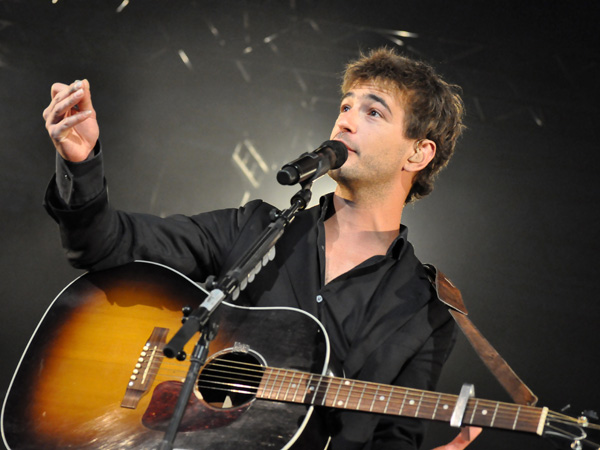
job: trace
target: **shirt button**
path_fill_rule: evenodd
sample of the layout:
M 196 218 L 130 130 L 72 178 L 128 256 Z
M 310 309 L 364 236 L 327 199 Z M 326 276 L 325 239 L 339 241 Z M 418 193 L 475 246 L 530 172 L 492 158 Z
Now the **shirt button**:
M 317 295 L 316 297 L 316 301 L 317 303 L 321 303 L 323 301 L 323 297 L 321 295 Z

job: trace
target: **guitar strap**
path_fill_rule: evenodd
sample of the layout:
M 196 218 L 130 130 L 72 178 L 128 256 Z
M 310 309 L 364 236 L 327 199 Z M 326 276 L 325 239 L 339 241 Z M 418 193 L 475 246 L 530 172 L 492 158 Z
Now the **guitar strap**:
M 515 403 L 532 406 L 536 404 L 538 399 L 533 393 L 517 375 L 508 364 L 468 318 L 468 313 L 463 301 L 461 293 L 444 274 L 433 266 L 428 264 L 423 264 L 436 291 L 440 300 L 449 307 L 450 313 L 473 347 L 480 358 L 511 397 Z

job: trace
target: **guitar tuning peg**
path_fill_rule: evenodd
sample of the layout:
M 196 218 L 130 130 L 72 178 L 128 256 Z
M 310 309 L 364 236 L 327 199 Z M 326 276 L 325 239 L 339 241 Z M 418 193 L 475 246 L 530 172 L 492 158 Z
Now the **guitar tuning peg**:
M 177 353 L 176 358 L 179 361 L 184 361 L 186 359 L 187 355 L 185 351 L 181 351 Z

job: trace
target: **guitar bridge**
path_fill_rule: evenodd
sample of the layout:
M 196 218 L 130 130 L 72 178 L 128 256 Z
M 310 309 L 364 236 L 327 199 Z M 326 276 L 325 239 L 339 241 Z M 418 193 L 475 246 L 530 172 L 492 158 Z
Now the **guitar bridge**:
M 143 396 L 148 392 L 149 388 L 153 384 L 155 377 L 164 357 L 162 351 L 166 341 L 166 337 L 169 330 L 166 328 L 155 327 L 143 348 L 132 372 L 123 399 L 121 403 L 121 407 L 126 408 L 135 409 Z

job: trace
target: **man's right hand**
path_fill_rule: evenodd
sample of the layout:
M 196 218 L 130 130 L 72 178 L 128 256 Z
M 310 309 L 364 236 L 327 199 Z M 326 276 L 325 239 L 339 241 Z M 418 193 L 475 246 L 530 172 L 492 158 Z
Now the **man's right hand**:
M 92 104 L 89 83 L 86 79 L 67 85 L 60 83 L 53 84 L 51 90 L 52 101 L 43 113 L 47 130 L 54 145 L 59 154 L 68 161 L 77 162 L 85 160 L 94 147 L 99 137 L 99 129 L 95 111 Z

